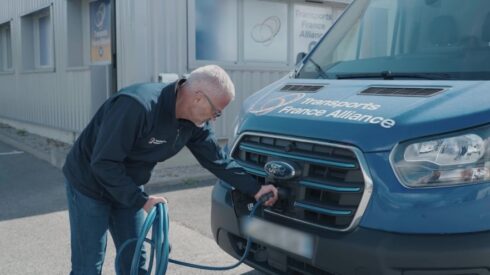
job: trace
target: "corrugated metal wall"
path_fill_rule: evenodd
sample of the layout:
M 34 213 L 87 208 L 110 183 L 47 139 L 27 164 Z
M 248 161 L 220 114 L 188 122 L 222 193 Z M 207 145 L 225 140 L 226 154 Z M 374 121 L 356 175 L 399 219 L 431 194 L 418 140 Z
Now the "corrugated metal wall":
M 0 73 L 0 117 L 16 120 L 68 131 L 80 132 L 88 122 L 100 101 L 101 95 L 94 95 L 91 86 L 98 85 L 91 76 L 91 67 L 67 68 L 67 0 L 0 0 L 0 24 L 13 18 L 12 29 L 14 73 Z M 188 59 L 187 12 L 188 1 L 180 0 L 116 0 L 116 7 L 117 86 L 118 89 L 137 82 L 156 81 L 157 73 L 176 73 L 181 75 L 190 71 Z M 55 72 L 45 72 L 23 73 L 21 66 L 20 16 L 51 5 L 54 29 L 55 53 Z M 225 111 L 223 117 L 216 122 L 216 131 L 219 138 L 231 138 L 233 124 L 242 102 L 247 96 L 288 73 L 288 69 L 271 71 L 258 68 L 247 69 L 228 67 L 227 70 L 235 84 L 237 93 L 236 99 Z
M 66 24 L 66 1 L 56 0 L 52 6 L 51 16 L 54 27 L 54 42 L 55 54 L 54 61 L 55 69 L 51 72 L 23 72 L 21 65 L 21 16 L 52 5 L 53 1 L 47 0 L 31 0 L 27 1 L 9 0 L 0 0 L 0 23 L 13 19 L 11 26 L 12 41 L 13 45 L 12 49 L 14 73 L 0 73 L 0 117 L 68 131 L 79 131 L 86 124 L 90 117 L 91 104 L 90 93 L 90 71 L 89 67 L 67 70 Z
M 163 72 L 182 74 L 187 73 L 187 31 L 186 27 L 187 21 L 187 6 L 186 1 L 138 0 L 140 1 L 117 1 L 116 6 L 116 13 L 118 65 L 118 88 L 142 81 L 156 81 L 156 74 Z

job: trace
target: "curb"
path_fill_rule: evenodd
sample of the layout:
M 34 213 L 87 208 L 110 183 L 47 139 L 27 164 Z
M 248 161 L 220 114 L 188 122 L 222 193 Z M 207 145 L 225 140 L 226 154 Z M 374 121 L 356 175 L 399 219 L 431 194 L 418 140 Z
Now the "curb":
M 56 156 L 55 150 L 51 150 L 50 153 L 44 152 L 43 152 L 25 144 L 26 143 L 19 142 L 5 135 L 1 134 L 0 135 L 0 141 L 18 149 L 28 153 L 34 156 L 39 159 L 43 160 L 60 169 L 63 165 L 64 161 L 64 159 L 62 156 L 61 158 Z
M 66 154 L 62 153 L 60 149 L 50 149 L 49 154 L 48 152 L 39 150 L 25 143 L 17 141 L 14 139 L 4 134 L 0 133 L 0 142 L 2 142 L 32 155 L 37 158 L 47 162 L 53 166 L 61 170 L 65 160 Z M 153 188 L 174 186 L 190 184 L 194 182 L 215 179 L 217 178 L 210 172 L 203 172 L 192 175 L 188 175 L 176 177 L 158 177 L 152 181 L 151 179 L 146 185 L 145 183 L 145 188 L 149 189 Z
M 213 174 L 209 173 L 201 173 L 191 176 L 184 176 L 175 178 L 171 178 L 167 180 L 161 178 L 161 179 L 155 181 L 151 181 L 146 184 L 145 186 L 145 190 L 150 191 L 154 188 L 167 187 L 179 186 L 186 185 L 191 185 L 197 183 L 195 182 L 217 179 Z

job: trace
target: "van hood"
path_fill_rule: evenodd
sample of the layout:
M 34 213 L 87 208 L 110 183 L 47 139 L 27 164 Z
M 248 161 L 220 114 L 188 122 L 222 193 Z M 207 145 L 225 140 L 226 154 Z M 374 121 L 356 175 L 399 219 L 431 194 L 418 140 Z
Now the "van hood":
M 311 80 L 282 78 L 283 80 L 272 84 L 254 94 L 245 101 L 238 123 L 238 133 L 249 131 L 304 138 L 353 145 L 365 152 L 385 151 L 390 150 L 398 143 L 406 140 L 454 131 L 481 125 L 490 122 L 490 82 L 482 81 L 420 81 L 406 80 L 402 81 L 392 80 Z M 368 95 L 360 93 L 370 87 L 393 88 L 429 88 L 440 89 L 440 91 L 430 96 Z

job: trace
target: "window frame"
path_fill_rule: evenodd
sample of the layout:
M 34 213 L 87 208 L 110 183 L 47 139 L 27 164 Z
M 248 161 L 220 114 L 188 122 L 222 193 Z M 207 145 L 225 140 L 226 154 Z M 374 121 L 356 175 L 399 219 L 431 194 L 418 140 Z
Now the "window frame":
M 0 74 L 13 73 L 14 71 L 13 45 L 12 34 L 12 23 L 13 19 L 9 19 L 11 20 L 5 21 L 0 23 L 0 43 L 3 43 L 0 47 L 0 55 L 2 55 L 2 62 L 0 65 Z M 10 58 L 10 68 L 8 65 L 9 56 Z M 11 44 L 9 49 L 8 44 Z
M 20 37 L 21 41 L 20 46 L 20 62 L 21 65 L 20 74 L 41 73 L 51 73 L 56 71 L 56 61 L 55 40 L 53 8 L 54 3 L 50 3 L 46 5 L 38 7 L 30 11 L 20 14 Z M 49 66 L 40 66 L 40 62 L 39 35 L 34 33 L 39 31 L 39 29 L 35 22 L 39 20 L 35 18 L 43 17 L 44 14 L 48 14 L 49 18 L 49 24 L 48 28 L 49 36 Z M 25 45 L 28 42 L 32 43 L 30 47 Z
M 32 15 L 33 28 L 34 54 L 34 67 L 36 70 L 43 69 L 50 69 L 54 68 L 54 45 L 53 24 L 51 14 L 51 8 L 46 9 L 46 8 L 38 12 L 34 12 Z M 40 33 L 40 20 L 45 17 L 49 18 L 48 19 L 47 34 L 48 59 L 48 64 L 44 65 L 41 64 L 41 49 L 40 40 L 41 42 Z

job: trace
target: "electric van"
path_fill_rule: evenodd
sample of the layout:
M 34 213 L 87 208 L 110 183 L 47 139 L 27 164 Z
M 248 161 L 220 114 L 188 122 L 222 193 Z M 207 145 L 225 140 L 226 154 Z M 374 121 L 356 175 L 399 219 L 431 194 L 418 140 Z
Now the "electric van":
M 274 206 L 262 209 L 251 226 L 244 226 L 253 200 L 233 189 L 228 182 L 219 181 L 214 185 L 212 200 L 212 228 L 215 239 L 222 249 L 235 257 L 242 255 L 248 235 L 253 239 L 252 251 L 246 261 L 250 266 L 269 274 L 451 275 L 490 274 L 490 0 L 355 0 L 310 52 L 299 61 L 294 71 L 250 96 L 243 104 L 229 155 L 261 184 L 273 184 L 281 189 L 281 198 Z

